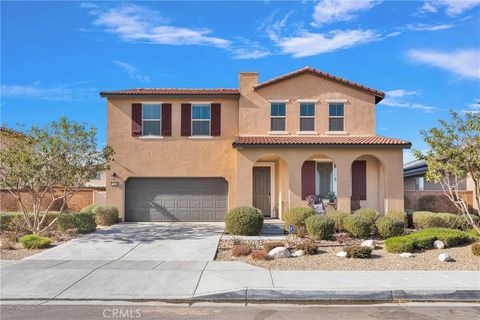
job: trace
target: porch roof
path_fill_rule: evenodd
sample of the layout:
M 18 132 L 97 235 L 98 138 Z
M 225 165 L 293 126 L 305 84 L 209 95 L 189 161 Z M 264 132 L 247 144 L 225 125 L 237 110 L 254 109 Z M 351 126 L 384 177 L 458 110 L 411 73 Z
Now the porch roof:
M 400 148 L 407 149 L 411 147 L 411 143 L 403 140 L 380 136 L 375 135 L 369 136 L 339 136 L 324 135 L 320 136 L 241 136 L 237 137 L 233 144 L 233 148 L 281 147 L 321 148 L 343 147 L 356 148 L 366 148 L 370 147 L 381 148 Z

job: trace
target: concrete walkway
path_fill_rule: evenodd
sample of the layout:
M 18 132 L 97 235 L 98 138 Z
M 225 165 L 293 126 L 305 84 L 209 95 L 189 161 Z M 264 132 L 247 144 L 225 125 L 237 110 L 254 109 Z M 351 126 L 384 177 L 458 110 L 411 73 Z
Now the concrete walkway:
M 292 271 L 271 271 L 239 262 L 201 261 L 171 261 L 149 260 L 136 261 L 122 260 L 24 260 L 22 261 L 1 261 L 1 300 L 31 299 L 58 300 L 66 299 L 117 300 L 154 300 L 187 301 L 215 300 L 226 301 L 336 301 L 340 300 L 361 301 L 396 301 L 407 300 L 420 301 L 424 300 L 445 301 L 480 301 L 480 273 L 463 271 Z

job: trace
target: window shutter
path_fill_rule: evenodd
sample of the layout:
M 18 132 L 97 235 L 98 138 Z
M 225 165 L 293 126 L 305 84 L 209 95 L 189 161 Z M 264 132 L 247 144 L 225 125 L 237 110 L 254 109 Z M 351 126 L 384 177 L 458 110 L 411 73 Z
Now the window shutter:
M 214 136 L 220 136 L 221 134 L 221 104 L 219 103 L 212 103 L 211 106 L 211 135 Z
M 132 126 L 131 133 L 133 137 L 140 136 L 142 133 L 142 104 L 140 103 L 133 103 L 132 106 L 132 112 L 131 116 L 132 122 Z
M 352 196 L 360 197 L 360 200 L 367 200 L 366 191 L 366 161 L 354 161 L 352 164 Z
M 172 127 L 171 123 L 172 111 L 172 105 L 169 103 L 164 103 L 166 104 L 162 104 L 162 136 L 171 136 Z
M 191 136 L 191 104 L 181 104 L 181 136 Z
M 305 161 L 302 166 L 301 173 L 301 186 L 302 200 L 305 200 L 306 197 L 310 195 L 315 195 L 315 190 L 316 162 L 314 161 Z

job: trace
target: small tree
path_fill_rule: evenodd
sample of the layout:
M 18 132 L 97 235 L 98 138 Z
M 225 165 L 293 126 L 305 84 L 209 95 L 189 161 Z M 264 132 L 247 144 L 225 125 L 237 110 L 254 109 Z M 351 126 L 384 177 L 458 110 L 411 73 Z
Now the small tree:
M 107 146 L 101 150 L 97 150 L 96 137 L 96 129 L 92 127 L 87 129 L 85 124 L 70 122 L 63 116 L 58 122 L 54 121 L 45 127 L 41 128 L 34 126 L 24 135 L 12 135 L 2 138 L 2 147 L 0 151 L 0 186 L 9 191 L 17 201 L 21 209 L 28 229 L 35 233 L 40 233 L 46 230 L 56 222 L 56 218 L 47 225 L 44 225 L 45 217 L 55 203 L 61 203 L 60 212 L 64 210 L 67 202 L 84 187 L 89 178 L 100 172 L 107 170 L 114 150 Z M 26 205 L 25 197 L 31 197 L 31 208 Z
M 421 130 L 420 132 L 430 148 L 425 153 L 418 150 L 412 151 L 417 159 L 426 161 L 427 167 L 426 179 L 429 181 L 440 183 L 444 193 L 450 200 L 473 228 L 480 232 L 479 225 L 476 224 L 466 202 L 461 196 L 459 192 L 459 183 L 465 180 L 469 176 L 472 178 L 475 190 L 474 191 L 476 204 L 480 207 L 480 114 L 476 113 L 466 113 L 464 117 L 451 110 L 452 119 L 451 123 L 440 119 L 440 127 L 431 129 L 427 131 Z

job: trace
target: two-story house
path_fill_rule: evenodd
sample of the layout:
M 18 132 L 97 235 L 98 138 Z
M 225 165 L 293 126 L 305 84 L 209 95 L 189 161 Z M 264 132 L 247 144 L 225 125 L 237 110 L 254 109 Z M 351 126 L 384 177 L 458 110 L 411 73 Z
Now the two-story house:
M 256 206 L 267 216 L 280 218 L 289 208 L 307 205 L 305 199 L 309 194 L 325 197 L 328 192 L 335 193 L 338 210 L 350 211 L 353 200 L 362 206 L 376 209 L 382 212 L 389 209 L 403 209 L 403 149 L 412 146 L 409 142 L 375 135 L 375 106 L 385 97 L 383 92 L 307 67 L 264 82 L 259 82 L 258 73 L 246 72 L 239 73 L 239 89 L 137 89 L 102 92 L 101 97 L 107 98 L 108 120 L 108 143 L 116 152 L 107 177 L 107 203 L 118 206 L 125 221 L 221 221 L 228 209 L 240 206 Z

